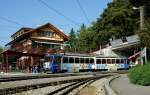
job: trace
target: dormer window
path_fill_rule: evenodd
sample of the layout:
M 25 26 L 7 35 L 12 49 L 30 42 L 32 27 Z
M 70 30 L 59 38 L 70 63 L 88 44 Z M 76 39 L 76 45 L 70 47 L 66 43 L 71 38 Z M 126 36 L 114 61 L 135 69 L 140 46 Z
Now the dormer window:
M 124 43 L 128 42 L 126 38 L 127 37 L 122 37 L 122 42 Z

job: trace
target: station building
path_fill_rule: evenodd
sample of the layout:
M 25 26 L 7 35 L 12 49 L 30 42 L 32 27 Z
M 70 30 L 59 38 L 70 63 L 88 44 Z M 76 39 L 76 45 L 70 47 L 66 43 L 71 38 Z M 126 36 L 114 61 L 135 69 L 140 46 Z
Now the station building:
M 58 49 L 60 53 L 64 46 L 64 42 L 67 41 L 68 41 L 69 38 L 60 30 L 51 24 L 50 23 L 46 23 L 48 24 L 45 24 L 36 28 L 22 28 L 20 29 L 10 37 L 13 39 L 7 44 L 5 49 L 2 53 L 3 57 L 3 61 L 4 67 L 3 69 L 8 70 L 9 67 L 8 58 L 13 57 L 13 63 L 17 69 L 26 71 L 30 69 L 30 67 L 34 66 L 35 65 L 40 65 L 40 59 L 42 59 L 47 51 L 51 51 L 53 49 L 58 48 L 57 51 Z

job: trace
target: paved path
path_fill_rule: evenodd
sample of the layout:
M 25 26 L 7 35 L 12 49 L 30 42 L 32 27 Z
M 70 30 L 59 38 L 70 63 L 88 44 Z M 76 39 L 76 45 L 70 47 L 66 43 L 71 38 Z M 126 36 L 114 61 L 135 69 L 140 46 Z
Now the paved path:
M 112 81 L 111 84 L 110 84 L 114 91 L 115 90 L 116 91 L 118 95 L 150 95 L 150 86 L 145 86 L 135 85 L 131 83 L 130 82 L 126 74 L 122 75 L 120 75 L 122 76 Z

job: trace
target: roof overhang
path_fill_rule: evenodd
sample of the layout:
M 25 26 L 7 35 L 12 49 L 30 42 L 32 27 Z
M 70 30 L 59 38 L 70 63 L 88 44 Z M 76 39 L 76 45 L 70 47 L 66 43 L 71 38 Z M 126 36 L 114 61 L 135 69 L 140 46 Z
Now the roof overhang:
M 116 51 L 117 50 L 122 50 L 132 48 L 132 47 L 139 46 L 140 42 L 141 41 L 136 41 L 138 42 L 128 43 L 122 44 L 116 47 L 112 47 L 112 50 Z
M 20 52 L 9 50 L 5 50 L 1 53 L 0 54 L 4 54 L 16 56 L 28 56 L 39 57 L 43 57 L 45 55 L 41 54 L 29 53 Z

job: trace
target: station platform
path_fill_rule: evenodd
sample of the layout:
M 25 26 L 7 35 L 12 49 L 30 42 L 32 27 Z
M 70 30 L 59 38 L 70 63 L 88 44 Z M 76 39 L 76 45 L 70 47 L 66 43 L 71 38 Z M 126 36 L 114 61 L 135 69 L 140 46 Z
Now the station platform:
M 91 72 L 82 72 L 78 73 L 80 72 L 76 73 L 67 73 L 69 72 L 65 73 L 28 73 L 14 72 L 10 72 L 8 73 L 0 73 L 0 79 L 5 78 L 19 77 L 30 77 L 34 76 L 32 77 L 37 76 L 71 76 L 84 75 L 88 75 L 93 73 Z

